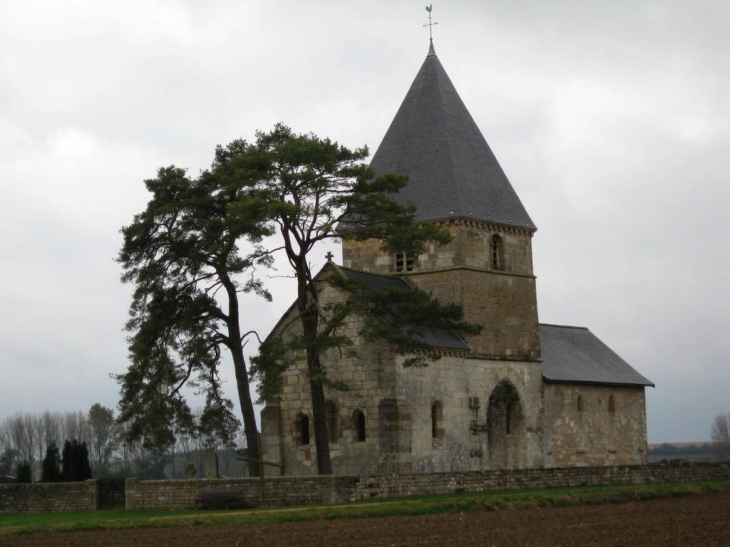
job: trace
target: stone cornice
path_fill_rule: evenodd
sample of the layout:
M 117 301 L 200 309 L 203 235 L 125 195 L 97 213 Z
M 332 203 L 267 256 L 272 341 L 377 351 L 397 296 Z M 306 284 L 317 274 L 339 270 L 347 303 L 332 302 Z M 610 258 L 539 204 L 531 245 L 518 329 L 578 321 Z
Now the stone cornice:
M 521 227 L 492 222 L 471 218 L 456 217 L 458 218 L 441 219 L 431 222 L 442 228 L 453 226 L 461 226 L 473 228 L 492 233 L 493 232 L 520 235 L 531 237 L 536 230 L 531 230 Z
M 486 268 L 480 268 L 469 266 L 452 266 L 439 268 L 423 269 L 419 266 L 418 270 L 415 269 L 412 271 L 390 272 L 384 275 L 392 275 L 405 277 L 426 274 L 465 270 L 480 273 L 485 273 L 513 277 L 536 279 L 535 274 L 523 274 L 499 270 L 494 270 Z

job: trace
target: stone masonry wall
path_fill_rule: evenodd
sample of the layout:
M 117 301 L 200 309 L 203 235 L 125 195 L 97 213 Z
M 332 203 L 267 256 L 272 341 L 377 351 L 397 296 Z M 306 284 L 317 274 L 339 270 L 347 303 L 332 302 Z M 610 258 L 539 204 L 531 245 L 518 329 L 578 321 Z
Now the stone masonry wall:
M 345 477 L 322 476 L 309 477 L 274 477 L 265 479 L 262 497 L 262 482 L 260 478 L 237 479 L 167 480 L 150 480 L 126 479 L 126 509 L 169 509 L 178 510 L 195 508 L 195 499 L 201 490 L 223 490 L 240 491 L 243 498 L 252 505 L 300 505 L 333 503 L 342 499 L 338 494 L 337 482 L 344 484 L 348 482 Z
M 96 509 L 97 480 L 91 480 L 83 482 L 58 483 L 12 484 L 0 484 L 0 514 L 25 513 L 40 513 Z
M 539 360 L 540 352 L 535 278 L 531 277 L 469 269 L 453 269 L 443 271 L 416 273 L 408 276 L 409 281 L 445 302 L 457 302 L 464 308 L 464 320 L 483 326 L 481 335 L 467 338 L 467 342 L 472 349 L 473 356 L 488 359 Z
M 639 466 L 627 466 L 502 470 L 475 472 L 397 475 L 389 476 L 364 476 L 348 486 L 354 486 L 349 501 L 428 495 L 439 495 L 496 490 L 555 488 L 628 484 L 655 484 L 697 481 L 730 480 L 730 463 L 701 463 L 689 465 L 654 464 Z M 341 494 L 346 496 L 347 490 L 342 486 Z
M 465 267 L 486 270 L 491 270 L 491 258 L 490 239 L 495 233 L 503 239 L 503 260 L 506 271 L 520 275 L 533 276 L 533 270 L 531 243 L 532 233 L 523 229 L 492 224 L 471 219 L 454 219 L 450 221 L 439 223 L 439 227 L 448 231 L 452 237 L 452 241 L 446 245 L 428 244 L 425 252 L 417 257 L 413 271 L 429 271 L 457 267 Z M 348 268 L 374 273 L 386 274 L 395 272 L 395 263 L 394 258 L 381 250 L 379 240 L 358 241 L 352 240 L 342 240 L 343 265 Z
M 489 361 L 445 356 L 424 368 L 408 369 L 398 366 L 397 392 L 408 407 L 411 421 L 409 452 L 401 454 L 401 460 L 409 465 L 403 468 L 416 473 L 428 473 L 447 470 L 470 471 L 501 468 L 543 467 L 542 448 L 539 433 L 542 418 L 541 393 L 542 379 L 540 362 Z M 487 430 L 489 397 L 500 382 L 507 382 L 515 388 L 519 399 L 515 406 L 520 418 L 514 421 L 510 435 L 499 438 L 495 427 L 490 434 Z M 440 433 L 437 438 L 433 438 L 431 410 L 433 403 L 439 403 L 442 412 Z M 513 444 L 513 450 L 501 460 L 499 456 L 504 444 Z
M 243 497 L 253 505 L 269 506 L 321 504 L 428 495 L 444 495 L 467 492 L 480 492 L 496 490 L 555 488 L 628 484 L 654 484 L 695 481 L 730 480 L 730 463 L 709 464 L 703 463 L 688 465 L 655 464 L 639 466 L 623 466 L 506 470 L 452 473 L 422 473 L 383 475 L 352 476 L 272 477 L 266 479 L 263 500 L 260 479 L 225 479 L 178 481 L 140 481 L 133 479 L 127 480 L 127 508 L 191 509 L 197 492 L 206 489 L 230 489 L 241 490 Z
M 696 481 L 730 480 L 730 462 L 710 464 L 706 463 L 674 465 L 667 464 L 597 467 L 507 470 L 421 474 L 346 476 L 277 477 L 266 478 L 263 498 L 260 479 L 161 480 L 127 479 L 126 488 L 127 509 L 192 509 L 198 492 L 202 490 L 240 490 L 243 497 L 253 505 L 271 506 L 320 504 L 427 495 L 443 495 L 467 492 L 537 488 L 558 488 L 626 484 L 657 484 Z M 96 507 L 93 480 L 82 483 L 71 483 L 0 485 L 0 514 L 82 510 Z
M 360 319 L 352 316 L 338 330 L 338 334 L 347 335 L 352 341 L 354 346 L 326 352 L 321 359 L 330 381 L 349 387 L 345 390 L 325 387 L 325 398 L 336 410 L 335 438 L 329 445 L 334 474 L 349 475 L 362 472 L 373 473 L 385 472 L 389 463 L 388 446 L 399 431 L 384 431 L 381 404 L 383 400 L 393 399 L 395 387 L 395 355 L 383 344 L 367 344 L 361 335 Z M 301 358 L 283 373 L 283 389 L 278 403 L 267 406 L 262 413 L 262 436 L 265 461 L 284 464 L 284 468 L 269 467 L 265 472 L 270 476 L 285 475 L 289 476 L 316 475 L 317 470 L 310 386 L 305 360 Z M 319 302 L 322 307 L 344 300 L 346 295 L 325 282 L 319 284 Z M 281 323 L 284 337 L 298 331 L 298 323 L 287 318 Z M 362 413 L 365 421 L 365 440 L 358 440 L 355 413 Z M 302 416 L 307 416 L 309 424 L 309 442 L 303 442 L 301 431 Z
M 569 384 L 544 384 L 545 406 L 544 432 L 546 452 L 545 465 L 558 467 L 608 465 L 633 465 L 647 463 L 647 446 L 645 408 L 645 391 L 643 387 L 596 386 Z
M 384 345 L 368 343 L 361 337 L 359 318 L 350 318 L 339 331 L 352 339 L 353 346 L 342 351 L 330 351 L 321 358 L 331 381 L 347 385 L 349 390 L 325 389 L 326 399 L 334 404 L 337 416 L 336 434 L 330 448 L 334 473 L 339 475 L 397 473 L 401 472 L 474 471 L 482 469 L 544 467 L 540 434 L 542 423 L 542 379 L 540 361 L 470 359 L 458 354 L 447 355 L 423 368 L 404 369 L 392 351 Z M 316 456 L 312 428 L 311 401 L 306 364 L 301 360 L 283 373 L 283 389 L 279 403 L 267 406 L 262 413 L 262 436 L 265 460 L 285 467 L 267 469 L 267 476 L 316 475 Z M 492 392 L 502 380 L 514 385 L 518 395 L 513 431 L 507 436 L 487 435 L 488 403 Z M 481 323 L 498 320 L 511 321 L 518 316 L 535 314 L 532 326 L 525 325 L 525 332 L 536 333 L 537 324 L 533 292 L 519 287 L 517 294 L 533 294 L 524 304 L 528 311 L 511 304 L 512 300 L 483 303 L 486 308 L 505 307 L 505 314 L 498 319 L 487 315 L 470 319 Z M 533 278 L 465 271 L 458 278 L 478 284 L 504 284 L 507 290 L 524 282 L 534 289 Z M 530 346 L 529 334 L 522 340 L 517 329 L 485 328 L 501 346 Z M 322 283 L 319 298 L 323 307 L 345 297 L 337 289 Z M 442 409 L 442 434 L 435 438 L 432 434 L 431 408 L 437 401 Z M 357 439 L 354 414 L 361 411 L 365 421 L 365 440 Z M 310 427 L 309 442 L 303 442 L 300 429 L 303 415 L 307 417 Z M 468 293 L 470 298 L 492 298 L 477 286 Z M 282 324 L 294 331 L 298 325 L 285 318 Z M 423 275 L 431 281 L 440 279 L 440 272 Z M 470 408 L 470 400 L 479 400 L 479 408 Z
M 451 233 L 452 241 L 445 245 L 430 244 L 415 262 L 412 270 L 396 272 L 394 257 L 383 252 L 376 241 L 343 241 L 343 263 L 346 267 L 375 273 L 404 275 L 416 286 L 431 293 L 444 302 L 456 302 L 463 306 L 466 320 L 484 326 L 482 334 L 467 340 L 475 356 L 491 359 L 537 360 L 540 356 L 536 291 L 532 260 L 532 233 L 527 230 L 497 225 L 469 219 L 455 219 L 440 225 Z M 503 254 L 501 269 L 492 269 L 490 239 L 497 234 L 501 238 Z

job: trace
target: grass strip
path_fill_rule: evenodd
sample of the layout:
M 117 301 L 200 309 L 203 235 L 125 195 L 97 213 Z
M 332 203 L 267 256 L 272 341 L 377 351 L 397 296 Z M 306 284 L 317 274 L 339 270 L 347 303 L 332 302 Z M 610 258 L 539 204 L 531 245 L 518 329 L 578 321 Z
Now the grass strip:
M 631 502 L 658 499 L 730 493 L 730 481 L 640 485 L 626 485 L 530 490 L 493 491 L 437 496 L 428 496 L 356 502 L 334 505 L 285 507 L 271 507 L 221 512 L 144 510 L 89 511 L 61 513 L 11 515 L 0 515 L 0 534 L 9 534 L 110 529 L 132 529 L 175 526 L 203 526 L 272 523 L 334 519 L 369 518 L 461 513 L 467 512 L 553 508 Z

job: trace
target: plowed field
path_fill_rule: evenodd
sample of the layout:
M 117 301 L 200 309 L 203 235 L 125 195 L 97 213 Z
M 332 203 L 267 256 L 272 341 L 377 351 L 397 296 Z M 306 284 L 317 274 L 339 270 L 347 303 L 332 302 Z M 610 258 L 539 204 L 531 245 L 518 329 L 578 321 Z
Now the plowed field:
M 466 514 L 338 520 L 273 524 L 246 524 L 231 526 L 199 526 L 135 530 L 64 532 L 7 536 L 0 536 L 0 546 L 24 547 L 29 546 L 61 547 L 170 546 L 310 547 L 419 546 L 458 547 L 483 546 L 678 546 L 730 546 L 730 494 L 647 501 L 611 505 L 471 513 Z

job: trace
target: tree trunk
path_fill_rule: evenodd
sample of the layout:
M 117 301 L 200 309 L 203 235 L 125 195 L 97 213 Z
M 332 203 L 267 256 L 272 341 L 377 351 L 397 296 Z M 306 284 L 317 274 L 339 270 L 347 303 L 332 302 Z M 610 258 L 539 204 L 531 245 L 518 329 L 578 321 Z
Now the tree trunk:
M 318 325 L 318 309 L 308 300 L 316 300 L 316 294 L 310 280 L 309 271 L 304 267 L 297 272 L 298 284 L 298 295 L 297 306 L 300 313 L 304 337 L 306 341 L 307 364 L 310 377 L 310 388 L 312 403 L 313 422 L 318 471 L 319 475 L 332 475 L 332 467 L 329 446 L 329 439 L 325 407 L 324 386 L 316 378 L 321 371 L 320 357 L 316 345 Z
M 261 458 L 260 441 L 257 427 L 253 402 L 251 397 L 248 373 L 243 352 L 239 319 L 239 309 L 236 288 L 230 279 L 221 275 L 222 282 L 227 292 L 229 300 L 229 310 L 227 322 L 231 354 L 233 359 L 238 395 L 243 419 L 249 459 L 248 463 L 250 476 L 260 476 L 260 462 Z
M 248 463 L 250 476 L 260 476 L 259 462 L 261 458 L 260 442 L 255 416 L 255 412 L 250 392 L 250 386 L 242 348 L 236 348 L 236 351 L 232 351 L 239 401 L 241 408 L 244 425 L 244 430 L 247 442 L 248 454 L 250 459 Z
M 310 380 L 310 389 L 312 401 L 313 421 L 314 430 L 318 472 L 321 475 L 329 475 L 333 474 L 329 445 L 328 427 L 325 406 L 324 388 L 321 382 Z M 320 368 L 319 357 L 315 356 L 313 365 L 309 367 L 310 373 L 316 371 Z

